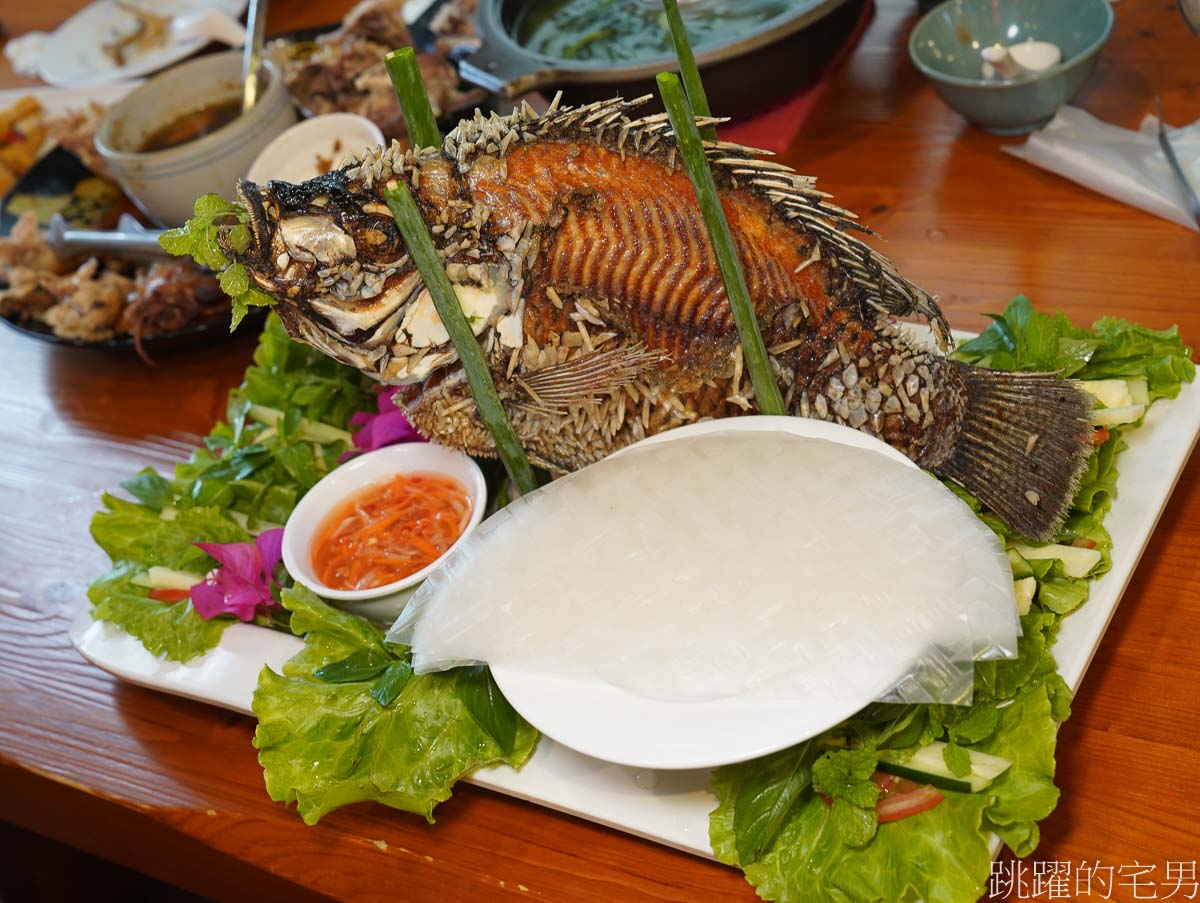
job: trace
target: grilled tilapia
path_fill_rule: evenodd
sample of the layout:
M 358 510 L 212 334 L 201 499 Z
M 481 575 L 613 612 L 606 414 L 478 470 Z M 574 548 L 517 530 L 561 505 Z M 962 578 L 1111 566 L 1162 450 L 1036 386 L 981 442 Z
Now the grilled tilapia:
M 250 215 L 252 242 L 236 255 L 258 286 L 278 299 L 277 310 L 290 335 L 384 382 L 407 387 L 396 396 L 417 429 L 429 438 L 478 456 L 495 454 L 491 436 L 478 417 L 454 349 L 381 196 L 389 180 L 407 182 L 422 211 L 467 317 L 475 330 L 514 428 L 532 460 L 556 472 L 577 469 L 650 434 L 705 418 L 755 412 L 755 401 L 731 313 L 700 211 L 665 114 L 633 118 L 637 103 L 616 99 L 583 107 L 561 107 L 465 120 L 436 148 L 405 151 L 393 143 L 304 184 L 242 182 L 237 190 Z M 750 149 L 717 141 L 707 151 L 779 384 L 790 413 L 841 423 L 877 435 L 932 472 L 955 480 L 1027 537 L 1046 539 L 1061 525 L 1091 447 L 1090 396 L 1051 374 L 1012 374 L 969 367 L 944 356 L 950 332 L 934 298 L 899 275 L 888 261 L 850 233 L 861 226 L 806 178 Z M 917 344 L 894 318 L 915 314 L 928 320 L 941 350 Z

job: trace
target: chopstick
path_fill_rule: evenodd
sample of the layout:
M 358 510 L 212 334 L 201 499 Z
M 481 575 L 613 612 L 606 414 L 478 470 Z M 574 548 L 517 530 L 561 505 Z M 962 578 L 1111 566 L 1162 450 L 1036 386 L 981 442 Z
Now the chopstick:
M 1177 158 L 1169 141 L 1162 116 L 1160 99 L 1156 94 L 1155 101 L 1155 109 L 1158 125 L 1158 142 L 1165 156 L 1184 192 L 1185 199 L 1192 217 L 1200 228 L 1200 201 L 1190 183 Z

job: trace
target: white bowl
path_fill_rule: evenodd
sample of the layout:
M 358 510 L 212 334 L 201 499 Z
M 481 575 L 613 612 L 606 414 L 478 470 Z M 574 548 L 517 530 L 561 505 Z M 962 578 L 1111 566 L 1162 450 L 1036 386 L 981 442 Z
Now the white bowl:
M 375 123 L 362 115 L 341 112 L 319 115 L 300 122 L 280 134 L 263 149 L 250 167 L 247 178 L 260 185 L 275 180 L 297 183 L 306 181 L 320 174 L 317 157 L 326 158 L 335 166 L 349 154 L 358 154 L 366 148 L 382 145 L 385 141 L 383 134 Z
M 335 600 L 344 608 L 372 620 L 391 620 L 398 616 L 412 591 L 450 555 L 482 519 L 487 503 L 486 483 L 478 465 L 469 456 L 433 443 L 409 443 L 382 448 L 362 455 L 339 467 L 321 480 L 302 498 L 287 521 L 282 548 L 283 562 L 293 579 L 326 599 Z M 317 577 L 312 565 L 312 548 L 316 532 L 335 508 L 363 487 L 399 474 L 415 472 L 434 473 L 454 479 L 467 490 L 471 506 L 470 520 L 462 535 L 443 555 L 423 569 L 401 580 L 375 588 L 359 590 L 337 590 L 324 585 Z
M 148 136 L 182 112 L 197 109 L 241 95 L 242 54 L 240 50 L 203 56 L 167 70 L 138 87 L 110 108 L 97 129 L 94 145 L 123 189 L 147 215 L 164 226 L 180 225 L 192 215 L 195 198 L 211 192 L 230 198 L 237 182 L 245 174 L 262 149 L 294 122 L 296 116 L 279 70 L 268 60 L 264 60 L 264 87 L 253 109 L 210 134 L 176 147 L 145 153 L 138 151 Z

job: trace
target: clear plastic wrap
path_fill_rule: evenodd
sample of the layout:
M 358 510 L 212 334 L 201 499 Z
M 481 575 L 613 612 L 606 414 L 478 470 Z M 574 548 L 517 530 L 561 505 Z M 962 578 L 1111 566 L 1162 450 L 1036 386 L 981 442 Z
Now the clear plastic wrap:
M 1005 147 L 1008 153 L 1115 199 L 1194 230 L 1200 228 L 1190 211 L 1184 192 L 1158 143 L 1157 135 L 1158 121 L 1153 115 L 1144 116 L 1138 130 L 1125 129 L 1102 121 L 1081 109 L 1067 105 L 1061 108 L 1051 122 L 1028 138 L 1025 144 Z M 1168 136 L 1174 152 L 1193 189 L 1200 191 L 1200 120 L 1179 128 L 1168 128 Z
M 525 671 L 607 682 L 646 697 L 673 700 L 744 698 L 968 702 L 975 659 L 1015 655 L 1018 630 L 1011 571 L 1000 542 L 959 499 L 926 473 L 867 449 L 777 432 L 721 432 L 632 449 L 556 481 L 511 505 L 481 525 L 453 557 L 418 590 L 388 637 L 412 645 L 418 673 L 481 662 Z

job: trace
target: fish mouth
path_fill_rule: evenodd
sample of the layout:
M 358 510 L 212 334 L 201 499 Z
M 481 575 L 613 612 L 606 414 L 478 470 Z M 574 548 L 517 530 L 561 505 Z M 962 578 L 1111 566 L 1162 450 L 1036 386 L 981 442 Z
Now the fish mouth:
M 236 186 L 236 194 L 247 212 L 249 218 L 250 244 L 242 255 L 252 261 L 261 265 L 267 261 L 270 252 L 272 236 L 265 206 L 263 200 L 263 189 L 257 184 L 245 178 L 239 180 Z

